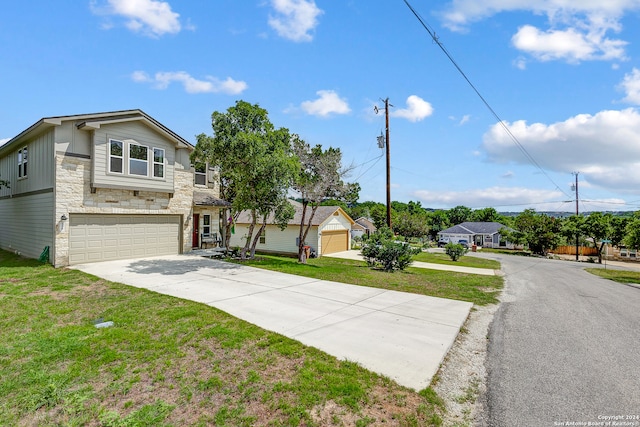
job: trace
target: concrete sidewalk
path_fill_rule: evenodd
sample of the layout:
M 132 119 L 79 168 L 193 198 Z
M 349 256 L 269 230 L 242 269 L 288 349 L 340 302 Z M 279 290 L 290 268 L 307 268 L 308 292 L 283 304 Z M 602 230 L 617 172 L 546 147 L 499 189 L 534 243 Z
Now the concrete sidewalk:
M 498 274 L 495 270 L 491 269 L 460 266 L 430 263 L 415 261 L 411 265 L 411 267 L 421 268 L 464 273 L 470 274 L 487 275 L 493 276 Z M 359 250 L 350 250 L 346 251 L 323 255 L 323 256 L 328 257 L 358 260 L 363 261 L 364 259 Z
M 356 362 L 368 369 L 386 376 L 405 386 L 418 390 L 427 387 L 453 343 L 472 306 L 473 303 L 319 280 L 259 269 L 196 256 L 178 255 L 131 260 L 123 260 L 79 265 L 72 267 L 108 280 L 210 305 L 261 327 L 281 334 L 322 350 L 339 358 Z

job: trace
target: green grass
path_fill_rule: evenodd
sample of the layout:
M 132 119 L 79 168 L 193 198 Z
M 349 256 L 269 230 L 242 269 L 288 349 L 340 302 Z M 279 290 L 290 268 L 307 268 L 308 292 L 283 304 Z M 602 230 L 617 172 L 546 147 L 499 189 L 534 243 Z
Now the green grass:
M 443 253 L 437 253 L 421 252 L 413 258 L 416 261 L 440 264 L 462 266 L 468 267 L 494 269 L 500 269 L 500 264 L 498 261 L 482 258 L 470 256 L 463 256 L 457 261 L 452 261 L 448 255 Z
M 0 426 L 90 426 L 111 427 L 134 426 L 254 426 L 394 425 L 407 426 L 439 425 L 444 409 L 441 399 L 429 388 L 417 393 L 347 361 L 343 361 L 280 335 L 266 331 L 206 305 L 102 280 L 75 270 L 57 269 L 0 250 Z M 93 324 L 100 319 L 114 321 L 113 328 L 96 328 Z M 397 279 L 413 275 L 393 274 Z
M 601 277 L 607 279 L 615 281 L 621 283 L 627 283 L 640 284 L 640 271 L 632 271 L 612 269 L 592 268 L 586 268 L 585 270 L 590 273 Z
M 413 293 L 473 302 L 474 304 L 483 305 L 497 303 L 499 294 L 503 285 L 503 279 L 499 276 L 487 276 L 425 269 L 411 267 L 404 271 L 389 273 L 369 268 L 364 261 L 359 261 L 325 257 L 308 260 L 307 264 L 298 263 L 296 259 L 278 256 L 260 255 L 254 260 L 241 261 L 243 264 L 312 278 Z

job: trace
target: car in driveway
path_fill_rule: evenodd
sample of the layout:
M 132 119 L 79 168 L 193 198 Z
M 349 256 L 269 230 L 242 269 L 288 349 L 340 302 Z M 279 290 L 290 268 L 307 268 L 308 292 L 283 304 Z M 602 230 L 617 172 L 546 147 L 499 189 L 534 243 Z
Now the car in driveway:
M 438 241 L 438 247 L 443 247 L 447 245 L 449 243 L 454 243 L 461 244 L 464 248 L 468 249 L 470 246 L 469 241 L 466 239 L 459 239 L 458 241 L 450 240 L 449 238 L 445 238 Z

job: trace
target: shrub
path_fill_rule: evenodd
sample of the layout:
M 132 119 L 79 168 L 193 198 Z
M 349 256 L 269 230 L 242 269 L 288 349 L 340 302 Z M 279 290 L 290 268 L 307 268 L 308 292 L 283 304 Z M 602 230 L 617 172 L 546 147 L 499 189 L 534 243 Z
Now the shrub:
M 445 246 L 445 252 L 453 261 L 457 261 L 461 256 L 465 255 L 469 250 L 462 245 L 458 243 L 448 242 Z
M 378 267 L 386 271 L 404 270 L 411 264 L 413 256 L 418 253 L 421 249 L 414 249 L 409 244 L 394 241 L 391 231 L 387 228 L 382 228 L 372 235 L 362 246 L 361 252 L 370 267 Z

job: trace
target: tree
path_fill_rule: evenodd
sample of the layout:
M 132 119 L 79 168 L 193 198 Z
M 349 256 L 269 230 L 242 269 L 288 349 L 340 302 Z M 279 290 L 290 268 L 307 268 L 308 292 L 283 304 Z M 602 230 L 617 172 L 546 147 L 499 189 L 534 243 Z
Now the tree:
M 191 156 L 193 163 L 207 163 L 218 170 L 221 197 L 231 203 L 231 220 L 224 225 L 227 247 L 231 236 L 231 225 L 242 210 L 250 211 L 252 219 L 246 241 L 241 253 L 242 258 L 247 258 L 247 251 L 253 257 L 259 236 L 266 225 L 267 219 L 273 213 L 275 223 L 284 224 L 293 216 L 292 209 L 287 207 L 287 193 L 297 168 L 297 162 L 290 149 L 291 136 L 286 128 L 275 129 L 269 120 L 267 111 L 255 105 L 239 100 L 224 113 L 215 111 L 212 115 L 213 136 L 198 135 L 195 149 Z M 254 228 L 259 219 L 261 224 L 256 237 L 252 240 Z
M 455 225 L 471 220 L 472 216 L 472 210 L 465 206 L 457 206 L 447 211 L 447 214 L 449 218 L 449 222 L 453 225 Z
M 623 242 L 624 238 L 626 235 L 626 228 L 631 218 L 626 216 L 615 216 L 611 218 L 611 232 L 610 236 L 611 244 L 615 246 L 620 246 Z
M 471 215 L 471 220 L 478 222 L 495 222 L 504 223 L 504 217 L 497 212 L 495 208 L 491 207 L 487 207 L 489 208 L 480 209 L 473 211 Z
M 637 211 L 632 218 L 628 221 L 625 229 L 626 233 L 623 242 L 628 248 L 639 250 L 640 248 L 640 211 Z
M 558 219 L 546 215 L 538 213 L 533 209 L 526 209 L 515 218 L 514 223 L 515 230 L 511 231 L 505 228 L 501 229 L 500 233 L 505 237 L 505 239 L 514 243 L 526 245 L 534 254 L 545 255 L 549 250 L 558 246 L 561 238 L 562 224 Z
M 445 245 L 445 253 L 450 257 L 452 261 L 458 261 L 459 258 L 463 256 L 468 252 L 468 248 L 465 248 L 462 244 L 450 242 Z
M 365 241 L 362 247 L 361 252 L 370 267 L 381 268 L 387 272 L 392 272 L 396 270 L 403 270 L 411 264 L 414 255 L 420 252 L 420 249 L 415 249 L 405 243 L 393 241 L 393 233 L 388 227 L 381 227 Z
M 429 234 L 433 241 L 437 239 L 437 233 L 451 226 L 451 224 L 449 221 L 449 217 L 445 211 L 441 210 L 439 210 L 428 213 Z
M 421 238 L 428 235 L 429 231 L 428 220 L 425 211 L 412 213 L 408 210 L 396 214 L 393 223 L 394 232 L 408 239 L 412 237 Z
M 299 262 L 305 262 L 304 251 L 305 241 L 312 224 L 313 219 L 318 208 L 324 200 L 331 198 L 338 200 L 357 200 L 357 194 L 360 188 L 358 184 L 349 184 L 342 181 L 351 168 L 343 168 L 341 163 L 342 157 L 340 149 L 331 147 L 325 150 L 319 144 L 313 147 L 294 134 L 291 147 L 299 162 L 299 167 L 292 187 L 300 196 L 302 203 L 302 213 L 300 223 L 298 245 L 298 258 Z
M 582 230 L 583 234 L 592 239 L 595 247 L 596 247 L 598 256 L 598 262 L 602 264 L 602 253 L 605 243 L 604 241 L 610 237 L 612 229 L 611 224 L 612 214 L 603 214 L 600 212 L 592 212 L 589 216 L 584 219 Z

